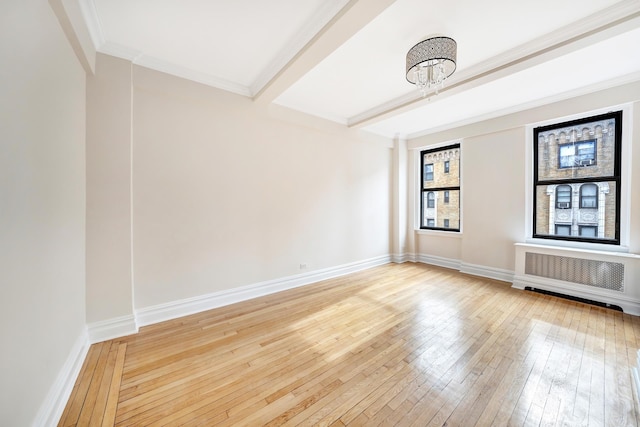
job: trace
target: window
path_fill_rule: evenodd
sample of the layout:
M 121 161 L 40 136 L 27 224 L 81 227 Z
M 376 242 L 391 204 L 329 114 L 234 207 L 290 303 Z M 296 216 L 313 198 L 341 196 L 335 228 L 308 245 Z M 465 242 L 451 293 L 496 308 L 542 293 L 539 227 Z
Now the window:
M 459 175 L 460 153 L 460 144 L 454 144 L 448 146 L 421 151 L 421 218 L 420 228 L 425 229 L 430 229 L 452 231 L 460 231 L 460 179 Z M 448 218 L 445 223 L 437 218 Z M 441 226 L 436 226 L 436 218 L 437 223 Z M 441 201 L 436 204 L 436 200 Z
M 571 208 L 571 186 L 567 185 L 559 185 L 556 189 L 556 209 L 567 209 Z
M 598 194 L 598 186 L 595 184 L 583 184 L 580 188 L 580 208 L 596 208 L 597 210 L 598 204 L 597 196 Z
M 434 177 L 433 172 L 433 164 L 428 164 L 424 165 L 424 180 L 427 181 L 433 181 Z
M 559 154 L 560 168 L 582 167 L 587 166 L 594 166 L 596 163 L 596 139 L 588 140 L 587 141 L 575 142 L 558 146 Z
M 579 225 L 579 234 L 580 236 L 585 237 L 596 238 L 598 235 L 598 228 L 597 226 L 587 225 Z
M 556 224 L 555 227 L 555 233 L 556 235 L 565 236 L 570 236 L 571 234 L 571 225 L 561 224 Z
M 435 193 L 433 192 L 428 192 L 427 195 L 427 208 L 434 208 L 435 206 Z
M 533 237 L 538 238 L 620 245 L 621 154 L 622 110 L 547 126 L 538 127 L 533 130 L 534 144 L 533 155 Z M 579 222 L 572 234 L 571 223 Z M 574 190 L 577 197 L 573 198 Z

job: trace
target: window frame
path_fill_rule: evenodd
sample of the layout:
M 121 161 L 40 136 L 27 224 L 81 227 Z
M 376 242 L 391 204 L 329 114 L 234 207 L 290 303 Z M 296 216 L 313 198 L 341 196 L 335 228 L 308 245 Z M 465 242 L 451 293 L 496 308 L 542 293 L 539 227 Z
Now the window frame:
M 436 198 L 435 196 L 436 192 L 434 191 L 428 191 L 427 194 L 427 209 L 435 209 L 435 202 Z
M 422 168 L 423 170 L 423 181 L 433 181 L 434 179 L 434 164 L 432 163 L 428 164 L 424 164 Z M 430 172 L 426 172 L 426 167 L 429 167 L 427 166 L 431 166 L 431 168 Z M 427 178 L 427 176 L 430 176 L 430 179 Z
M 587 225 L 579 224 L 578 227 L 578 235 L 581 236 L 584 229 L 593 229 L 595 232 L 596 237 L 598 234 L 598 226 L 596 225 Z
M 566 169 L 578 166 L 582 166 L 586 167 L 591 166 L 597 166 L 597 139 L 591 139 L 587 140 L 575 142 L 571 142 L 560 145 L 558 145 L 558 169 Z M 580 156 L 577 153 L 576 155 L 577 145 L 587 143 L 591 143 L 593 147 L 593 157 L 588 165 L 585 165 L 581 163 L 575 165 L 575 157 Z M 561 153 L 562 147 L 574 146 L 574 155 L 573 153 L 574 160 L 574 164 L 572 165 L 563 166 Z
M 554 224 L 554 231 L 556 235 L 561 236 L 571 236 L 571 224 Z M 558 234 L 558 228 L 561 227 L 563 228 L 568 227 L 569 229 L 569 233 L 568 235 L 564 235 Z
M 532 221 L 532 238 L 556 241 L 561 241 L 591 243 L 599 245 L 616 246 L 621 246 L 621 228 L 622 214 L 621 210 L 622 192 L 622 164 L 623 148 L 622 144 L 623 126 L 623 109 L 616 111 L 610 111 L 606 113 L 593 115 L 572 120 L 533 128 L 533 138 L 531 146 L 533 153 L 533 177 L 531 189 L 532 209 L 531 215 Z M 537 190 L 538 186 L 581 184 L 590 183 L 597 184 L 603 182 L 615 182 L 615 224 L 614 235 L 613 239 L 593 238 L 587 238 L 579 236 L 564 236 L 538 233 L 536 229 L 537 209 Z M 543 180 L 539 179 L 538 148 L 539 134 L 551 130 L 575 126 L 610 119 L 615 119 L 614 138 L 615 154 L 613 164 L 613 175 L 573 178 L 569 180 L 564 178 Z M 594 144 L 594 158 L 597 158 L 597 139 Z M 581 196 L 578 198 L 578 208 L 582 206 Z M 558 168 L 560 168 L 560 159 L 558 150 Z M 596 165 L 596 159 L 592 165 Z M 579 189 L 579 197 L 582 194 Z M 598 196 L 596 192 L 596 204 Z
M 420 179 L 420 186 L 419 225 L 421 230 L 446 231 L 444 232 L 460 233 L 462 228 L 461 205 L 462 201 L 461 188 L 461 167 L 462 151 L 460 142 L 452 144 L 448 144 L 420 151 L 419 161 Z M 429 226 L 425 224 L 425 209 L 430 209 L 425 204 L 425 193 L 432 192 L 436 193 L 444 190 L 454 191 L 458 191 L 458 228 L 449 228 L 434 226 Z M 458 186 L 452 186 L 434 187 L 424 188 L 424 181 L 434 181 L 435 177 L 435 168 L 434 163 L 424 163 L 424 158 L 425 154 L 456 149 L 459 151 L 458 162 Z M 432 180 L 425 180 L 426 165 L 432 165 Z M 429 217 L 426 220 L 429 221 Z
M 598 185 L 594 183 L 583 183 L 579 189 L 579 209 L 599 209 L 599 203 L 598 199 L 599 189 Z M 590 199 L 593 197 L 595 201 L 595 206 L 584 206 L 584 199 L 586 198 Z M 595 188 L 595 194 L 585 196 L 582 191 L 587 188 Z
M 568 184 L 560 184 L 556 187 L 555 192 L 555 198 L 556 196 L 555 205 L 555 209 L 572 209 L 572 202 L 573 188 Z M 569 197 L 568 206 L 560 206 L 560 203 L 568 203 L 566 202 L 559 202 L 559 196 L 558 198 L 559 193 L 559 189 L 563 187 L 568 187 L 569 189 Z

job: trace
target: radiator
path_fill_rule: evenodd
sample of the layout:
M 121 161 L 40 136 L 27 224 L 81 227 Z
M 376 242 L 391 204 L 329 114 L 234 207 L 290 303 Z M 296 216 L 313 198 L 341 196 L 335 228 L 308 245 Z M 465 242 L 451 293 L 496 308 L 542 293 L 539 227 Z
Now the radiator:
M 559 247 L 526 243 L 515 243 L 515 266 L 513 287 L 520 289 L 531 289 L 545 291 L 620 307 L 627 313 L 640 315 L 640 256 L 636 254 L 621 252 Z
M 525 274 L 553 279 L 599 288 L 621 292 L 624 292 L 624 264 L 617 262 L 578 258 L 530 252 L 525 252 Z

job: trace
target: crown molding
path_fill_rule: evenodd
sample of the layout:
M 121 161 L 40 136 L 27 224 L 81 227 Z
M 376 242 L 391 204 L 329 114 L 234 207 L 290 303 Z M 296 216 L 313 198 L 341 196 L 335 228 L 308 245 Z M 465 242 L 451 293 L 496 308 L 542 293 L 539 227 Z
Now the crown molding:
M 95 5 L 94 0 L 78 0 L 81 12 L 96 52 L 105 43 L 105 39 Z
M 149 68 L 172 75 L 199 83 L 247 97 L 251 96 L 250 88 L 228 80 L 220 78 L 210 74 L 183 67 L 146 55 L 141 55 L 133 61 L 134 64 Z
M 178 77 L 241 95 L 246 97 L 250 97 L 250 90 L 248 87 L 205 73 L 196 71 L 185 67 L 181 67 L 169 62 L 165 61 L 146 55 L 139 51 L 117 44 L 108 42 L 103 44 L 99 51 L 101 53 L 131 61 L 133 64 L 148 68 Z

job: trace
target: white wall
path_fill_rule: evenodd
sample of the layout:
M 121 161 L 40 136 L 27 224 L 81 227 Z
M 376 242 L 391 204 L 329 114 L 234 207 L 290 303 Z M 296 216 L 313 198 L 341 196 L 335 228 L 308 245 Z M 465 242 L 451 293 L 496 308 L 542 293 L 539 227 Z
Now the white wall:
M 246 285 L 387 255 L 390 249 L 391 154 L 389 146 L 365 140 L 353 131 L 333 125 L 315 127 L 288 121 L 286 114 L 275 115 L 246 98 L 135 66 L 134 71 L 133 172 L 134 288 L 136 309 L 142 308 Z M 307 263 L 306 271 L 299 268 L 301 263 Z
M 465 266 L 481 266 L 489 276 L 506 278 L 515 269 L 515 254 L 514 243 L 527 239 L 526 226 L 528 212 L 525 208 L 527 184 L 525 172 L 527 166 L 526 151 L 532 149 L 527 142 L 527 125 L 547 120 L 558 119 L 586 112 L 615 106 L 625 103 L 633 103 L 633 114 L 636 118 L 626 117 L 622 119 L 628 123 L 635 122 L 631 144 L 632 159 L 630 167 L 630 181 L 625 183 L 630 193 L 629 251 L 638 253 L 640 249 L 640 190 L 640 130 L 640 81 L 590 94 L 511 114 L 426 136 L 409 140 L 408 147 L 411 151 L 409 166 L 410 180 L 414 180 L 419 172 L 417 159 L 420 149 L 431 145 L 454 140 L 462 140 L 462 233 L 457 236 L 443 232 L 417 232 L 413 220 L 409 226 L 409 233 L 414 233 L 416 258 L 426 260 L 448 260 L 465 270 Z M 409 197 L 413 199 L 411 217 L 419 208 L 419 183 L 411 187 Z
M 48 4 L 34 0 L 8 0 L 0 3 L 0 150 L 0 340 L 0 424 L 8 426 L 25 426 L 32 423 L 85 327 L 84 257 L 85 225 L 85 75 Z
M 524 192 L 525 172 L 523 159 L 525 158 L 524 130 L 520 128 L 509 130 L 464 139 L 462 174 L 464 178 L 463 199 L 463 237 L 461 241 L 461 260 L 466 263 L 512 271 L 515 263 L 515 254 L 513 244 L 524 236 L 525 218 L 525 196 Z
M 108 319 L 120 318 L 124 316 L 133 317 L 131 238 L 131 134 L 132 109 L 131 62 L 102 54 L 96 56 L 96 74 L 88 76 L 87 83 L 87 292 L 87 321 L 91 324 Z

